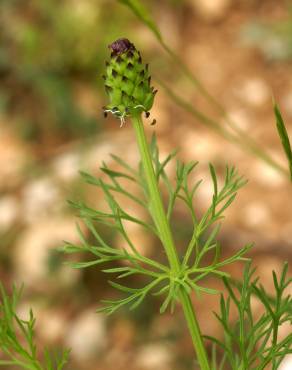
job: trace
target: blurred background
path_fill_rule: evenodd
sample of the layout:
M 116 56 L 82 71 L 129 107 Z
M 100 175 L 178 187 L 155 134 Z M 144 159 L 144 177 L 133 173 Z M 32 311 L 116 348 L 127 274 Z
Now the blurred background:
M 280 271 L 283 261 L 291 261 L 292 231 L 291 183 L 285 169 L 287 164 L 276 130 L 271 96 L 279 103 L 290 136 L 292 116 L 292 2 L 271 0 L 153 0 L 143 1 L 167 45 L 163 48 L 151 30 L 129 8 L 114 0 L 1 0 L 0 5 L 0 279 L 9 291 L 13 283 L 24 284 L 24 296 L 18 312 L 25 312 L 31 306 L 37 318 L 36 334 L 39 345 L 57 348 L 72 347 L 68 370 L 134 369 L 180 370 L 195 368 L 192 345 L 181 312 L 159 316 L 159 298 L 149 299 L 134 313 L 122 310 L 110 317 L 95 313 L 99 300 L 110 295 L 113 290 L 107 284 L 105 276 L 95 268 L 80 271 L 71 269 L 56 249 L 64 240 L 77 241 L 76 216 L 65 200 L 84 200 L 97 207 L 103 202 L 96 190 L 81 181 L 78 171 L 82 169 L 99 177 L 99 167 L 104 160 L 111 166 L 110 153 L 115 153 L 130 163 L 137 163 L 137 151 L 130 123 L 120 129 L 118 121 L 110 117 L 104 120 L 101 108 L 106 102 L 101 76 L 108 53 L 107 45 L 117 38 L 128 37 L 141 50 L 145 61 L 150 61 L 154 84 L 159 90 L 151 116 L 157 120 L 155 127 L 145 120 L 147 133 L 157 132 L 162 158 L 175 147 L 180 148 L 179 157 L 183 160 L 198 160 L 197 179 L 204 178 L 204 183 L 198 193 L 196 207 L 199 212 L 207 208 L 212 191 L 207 162 L 212 162 L 223 175 L 225 163 L 234 164 L 249 181 L 229 211 L 220 237 L 227 255 L 246 243 L 256 242 L 251 255 L 258 268 L 257 272 L 269 290 L 272 286 L 271 270 Z M 205 334 L 222 335 L 211 311 L 217 309 L 218 296 L 204 296 L 202 300 L 193 299 Z M 186 222 L 186 211 L 180 208 L 176 211 L 174 224 L 178 243 L 184 246 L 191 232 L 191 223 Z M 133 227 L 129 232 L 146 256 L 155 256 L 155 242 Z M 242 266 L 229 268 L 235 277 L 240 278 Z M 172 57 L 169 48 L 176 53 L 185 67 L 183 72 L 177 59 Z M 186 67 L 203 84 L 204 88 L 186 73 Z M 252 146 L 246 134 L 254 141 Z

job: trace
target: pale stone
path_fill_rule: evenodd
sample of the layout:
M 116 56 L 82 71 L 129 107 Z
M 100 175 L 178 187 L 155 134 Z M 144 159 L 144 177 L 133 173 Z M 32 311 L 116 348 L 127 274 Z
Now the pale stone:
M 48 177 L 42 177 L 44 178 L 39 178 L 29 183 L 24 187 L 23 192 L 23 219 L 28 222 L 33 222 L 49 215 L 56 210 L 60 210 L 63 204 L 63 200 L 60 193 L 60 190 L 54 180 Z
M 17 199 L 15 197 L 11 196 L 7 196 L 0 198 L 0 231 L 4 232 L 8 230 L 9 228 L 13 226 L 13 224 L 16 220 L 19 214 L 19 203 Z
M 231 0 L 190 0 L 190 3 L 193 7 L 196 12 L 202 17 L 207 20 L 213 21 L 221 18 L 225 15 L 227 10 L 231 4 Z
M 79 270 L 75 270 L 64 264 L 60 266 L 56 274 L 49 276 L 49 259 L 53 250 L 62 245 L 64 240 L 68 240 L 74 242 L 77 238 L 76 228 L 74 219 L 58 218 L 50 218 L 48 219 L 43 219 L 38 222 L 33 223 L 26 231 L 24 231 L 16 244 L 13 259 L 14 265 L 18 280 L 29 286 L 33 286 L 37 281 L 39 285 L 48 283 L 50 279 L 58 279 L 58 283 L 67 286 L 75 283 L 80 274 Z
M 262 202 L 253 202 L 245 207 L 242 211 L 242 218 L 246 225 L 253 228 L 267 224 L 270 220 L 270 211 L 266 204 Z
M 140 349 L 137 354 L 137 365 L 145 369 L 168 369 L 171 363 L 173 355 L 170 349 L 165 345 L 159 344 L 148 344 Z
M 287 355 L 284 359 L 279 368 L 279 370 L 291 370 L 292 368 L 292 355 Z
M 0 133 L 0 189 L 5 188 L 10 185 L 18 184 L 22 176 L 21 172 L 29 160 L 29 154 L 27 149 L 13 134 L 10 130 L 1 128 Z
M 106 323 L 104 315 L 100 314 L 96 314 L 96 307 L 91 307 L 91 308 L 83 312 L 71 322 L 70 328 L 66 334 L 65 345 L 71 349 L 72 358 L 80 362 L 96 358 L 106 347 L 106 337 L 107 339 Z
M 277 188 L 285 184 L 286 182 L 286 177 L 284 176 L 278 171 L 272 167 L 261 161 L 254 161 L 251 168 L 251 175 L 259 184 L 263 185 L 267 188 Z
M 115 145 L 116 140 L 112 141 L 111 140 L 110 138 L 105 137 L 101 140 L 85 154 L 84 159 L 85 164 L 86 162 L 86 172 L 90 169 L 94 169 L 95 170 L 99 168 L 102 164 L 103 159 L 108 164 L 107 159 L 109 158 L 109 154 L 112 153 L 116 153 L 114 143 Z
M 75 180 L 75 178 L 79 176 L 80 162 L 80 156 L 75 152 L 67 152 L 59 156 L 53 161 L 52 165 L 54 172 L 54 173 L 60 180 L 68 182 L 71 181 Z
M 251 125 L 251 121 L 246 110 L 244 109 L 239 109 L 241 108 L 237 109 L 234 109 L 230 111 L 229 111 L 227 115 L 230 121 L 234 122 L 235 126 L 242 130 L 247 130 Z
M 243 100 L 252 106 L 256 107 L 260 107 L 268 101 L 272 96 L 271 91 L 268 86 L 266 82 L 262 79 L 254 77 L 242 82 L 238 85 L 234 93 Z
M 198 134 L 193 128 L 190 130 L 184 130 L 180 139 L 183 144 L 182 150 L 186 157 L 190 160 L 198 160 L 201 162 L 207 162 L 217 157 L 218 153 L 221 151 L 221 144 L 217 137 L 214 137 L 207 134 L 202 133 Z
M 65 332 L 67 330 L 68 324 L 63 312 L 56 310 L 42 309 L 39 313 L 37 317 L 37 329 L 38 333 L 46 343 L 55 343 L 58 341 L 62 340 Z

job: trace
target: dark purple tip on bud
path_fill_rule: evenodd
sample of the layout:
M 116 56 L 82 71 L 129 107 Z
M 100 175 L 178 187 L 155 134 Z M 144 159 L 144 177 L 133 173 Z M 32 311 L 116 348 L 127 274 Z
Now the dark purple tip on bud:
M 128 51 L 127 54 L 128 59 L 129 58 L 133 58 L 134 56 L 133 52 L 132 51 Z
M 112 52 L 112 56 L 122 54 L 128 51 L 135 50 L 135 46 L 129 40 L 125 38 L 122 38 L 115 41 L 111 44 L 109 46 Z
M 113 88 L 111 86 L 105 85 L 105 89 L 107 93 L 108 93 L 112 92 Z

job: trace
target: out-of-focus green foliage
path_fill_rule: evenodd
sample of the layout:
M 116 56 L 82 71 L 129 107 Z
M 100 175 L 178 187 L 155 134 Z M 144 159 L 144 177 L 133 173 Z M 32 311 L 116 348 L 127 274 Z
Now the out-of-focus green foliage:
M 268 60 L 276 61 L 280 61 L 291 60 L 292 56 L 292 18 L 291 17 L 278 21 L 273 22 L 255 21 L 251 22 L 245 25 L 242 30 L 242 40 L 248 45 L 254 46 L 258 48 L 264 55 Z
M 0 109 L 6 113 L 10 124 L 14 124 L 21 135 L 28 139 L 38 140 L 53 137 L 58 139 L 73 138 L 77 136 L 91 134 L 97 130 L 100 117 L 100 104 L 98 96 L 97 80 L 101 80 L 98 75 L 98 71 L 102 69 L 107 44 L 122 33 L 126 33 L 131 27 L 127 13 L 118 7 L 115 1 L 101 0 L 32 0 L 28 1 L 14 0 L 1 0 L 0 5 L 1 42 L 0 49 Z M 93 108 L 96 103 L 96 112 Z
M 212 96 L 197 76 L 193 73 L 176 52 L 172 50 L 164 39 L 148 7 L 144 6 L 144 3 L 140 0 L 116 0 L 120 3 L 125 5 L 153 34 L 161 46 L 168 55 L 178 70 L 193 86 L 200 94 L 218 113 L 220 117 L 224 120 L 227 127 L 222 126 L 221 122 L 213 119 L 208 115 L 198 110 L 183 97 L 181 97 L 159 78 L 156 79 L 164 89 L 168 95 L 175 103 L 201 122 L 201 123 L 210 127 L 227 140 L 243 148 L 262 160 L 275 169 L 286 176 L 289 173 L 278 163 L 248 134 L 239 128 L 237 124 L 230 118 L 226 109 L 217 99 Z

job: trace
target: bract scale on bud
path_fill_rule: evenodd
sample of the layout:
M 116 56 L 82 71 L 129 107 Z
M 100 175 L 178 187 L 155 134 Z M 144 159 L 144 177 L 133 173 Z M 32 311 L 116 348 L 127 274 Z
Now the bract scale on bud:
M 121 38 L 109 45 L 111 52 L 110 62 L 106 62 L 106 73 L 103 77 L 105 81 L 105 89 L 110 101 L 108 105 L 103 108 L 105 115 L 109 112 L 121 120 L 122 127 L 126 117 L 140 114 L 144 112 L 149 116 L 149 111 L 152 107 L 157 90 L 151 87 L 151 77 L 148 70 L 148 65 L 143 65 L 140 53 L 130 41 L 125 38 Z

